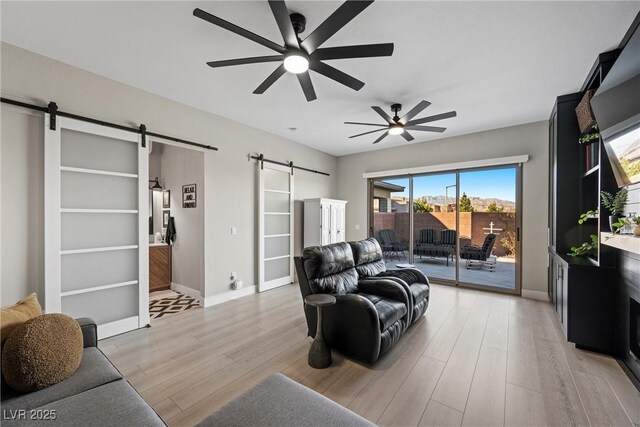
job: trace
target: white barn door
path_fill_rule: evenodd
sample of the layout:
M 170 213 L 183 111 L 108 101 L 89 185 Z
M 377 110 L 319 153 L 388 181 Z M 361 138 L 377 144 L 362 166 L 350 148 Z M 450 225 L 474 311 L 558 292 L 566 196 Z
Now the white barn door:
M 293 283 L 293 260 L 292 256 L 294 248 L 293 231 L 294 226 L 293 211 L 293 176 L 290 168 L 274 164 L 262 163 L 259 175 L 259 274 L 258 291 L 262 292 L 280 286 Z
M 73 317 L 91 317 L 97 322 L 99 339 L 142 327 L 149 323 L 148 302 L 148 149 L 141 146 L 139 134 L 111 128 L 58 116 L 56 130 L 51 130 L 49 126 L 50 116 L 45 115 L 45 312 L 61 312 Z

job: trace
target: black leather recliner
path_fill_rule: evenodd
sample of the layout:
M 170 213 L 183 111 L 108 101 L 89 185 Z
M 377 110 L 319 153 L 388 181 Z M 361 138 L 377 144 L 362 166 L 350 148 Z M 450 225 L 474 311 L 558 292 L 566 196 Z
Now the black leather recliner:
M 369 279 L 361 281 L 355 267 L 354 257 L 350 244 L 343 242 L 324 246 L 316 246 L 305 248 L 302 256 L 294 259 L 303 300 L 308 294 L 326 293 L 336 296 L 336 304 L 323 308 L 323 325 L 324 337 L 331 347 L 352 358 L 367 363 L 373 363 L 394 345 L 410 324 L 412 316 L 412 297 L 408 294 L 405 286 L 390 278 Z M 316 309 L 305 305 L 304 309 L 307 321 L 309 336 L 315 336 L 317 317 Z
M 410 324 L 415 323 L 426 312 L 429 301 L 429 282 L 427 277 L 419 270 L 414 268 L 405 268 L 397 270 L 386 270 L 386 266 L 383 258 L 383 253 L 378 241 L 374 238 L 370 238 L 362 241 L 349 242 L 354 256 L 356 270 L 359 276 L 359 282 L 364 283 L 367 281 L 376 281 L 382 278 L 392 280 L 403 286 L 410 298 L 411 316 Z

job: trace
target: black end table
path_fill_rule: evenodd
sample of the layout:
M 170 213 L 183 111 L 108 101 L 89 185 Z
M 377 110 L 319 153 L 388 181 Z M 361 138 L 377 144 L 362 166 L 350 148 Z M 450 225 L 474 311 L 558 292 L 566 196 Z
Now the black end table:
M 333 295 L 325 294 L 315 294 L 309 295 L 304 300 L 306 305 L 317 307 L 317 317 L 316 334 L 313 342 L 309 350 L 308 357 L 308 365 L 319 370 L 330 366 L 332 362 L 331 351 L 323 336 L 322 325 L 322 307 L 336 304 L 336 299 Z

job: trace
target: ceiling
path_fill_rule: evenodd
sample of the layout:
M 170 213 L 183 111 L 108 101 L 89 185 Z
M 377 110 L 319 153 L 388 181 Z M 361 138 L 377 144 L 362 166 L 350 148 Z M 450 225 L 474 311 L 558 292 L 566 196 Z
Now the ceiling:
M 396 46 L 392 57 L 326 61 L 366 83 L 359 93 L 311 71 L 311 77 L 319 99 L 307 103 L 295 76 L 287 73 L 262 96 L 251 93 L 278 65 L 267 63 L 212 69 L 205 65 L 205 61 L 274 54 L 271 50 L 191 16 L 195 6 L 281 44 L 282 38 L 266 1 L 202 2 L 1 2 L 1 40 L 158 95 L 276 134 L 336 156 L 408 144 L 401 136 L 389 136 L 381 144 L 371 145 L 375 137 L 347 138 L 370 128 L 342 124 L 346 121 L 380 122 L 381 118 L 369 107 L 376 104 L 388 111 L 391 103 L 402 102 L 405 112 L 423 99 L 433 104 L 417 118 L 455 109 L 459 117 L 429 124 L 449 128 L 442 135 L 413 131 L 414 143 L 547 119 L 556 95 L 578 91 L 598 53 L 616 48 L 640 8 L 640 2 L 493 2 L 377 1 L 326 42 L 322 47 L 391 42 Z M 303 13 L 307 19 L 306 36 L 339 6 L 340 2 L 318 1 L 287 1 L 289 10 Z

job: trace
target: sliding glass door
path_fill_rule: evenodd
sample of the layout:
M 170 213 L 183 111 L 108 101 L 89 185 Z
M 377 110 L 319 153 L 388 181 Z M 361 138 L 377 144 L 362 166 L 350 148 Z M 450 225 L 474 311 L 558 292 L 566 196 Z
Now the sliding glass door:
M 407 264 L 411 264 L 425 273 L 432 281 L 463 286 L 485 288 L 512 293 L 519 293 L 520 202 L 521 168 L 518 164 L 491 168 L 456 170 L 426 174 L 374 179 L 370 179 L 370 234 L 378 239 L 383 249 L 388 269 L 400 268 Z
M 456 208 L 456 173 L 448 173 L 444 174 L 432 174 L 412 177 L 413 191 L 413 264 L 419 266 L 422 271 L 430 278 L 452 282 L 456 282 L 456 242 L 458 229 Z
M 410 183 L 408 177 L 383 179 L 370 181 L 371 207 L 370 234 L 378 240 L 382 248 L 388 269 L 393 269 L 400 265 L 411 262 L 409 253 L 411 236 L 410 231 Z
M 458 204 L 461 228 L 464 223 L 464 231 L 460 233 L 460 269 L 459 282 L 473 286 L 489 287 L 512 291 L 516 289 L 519 229 L 518 188 L 519 181 L 518 167 L 491 168 L 459 172 L 460 196 Z

